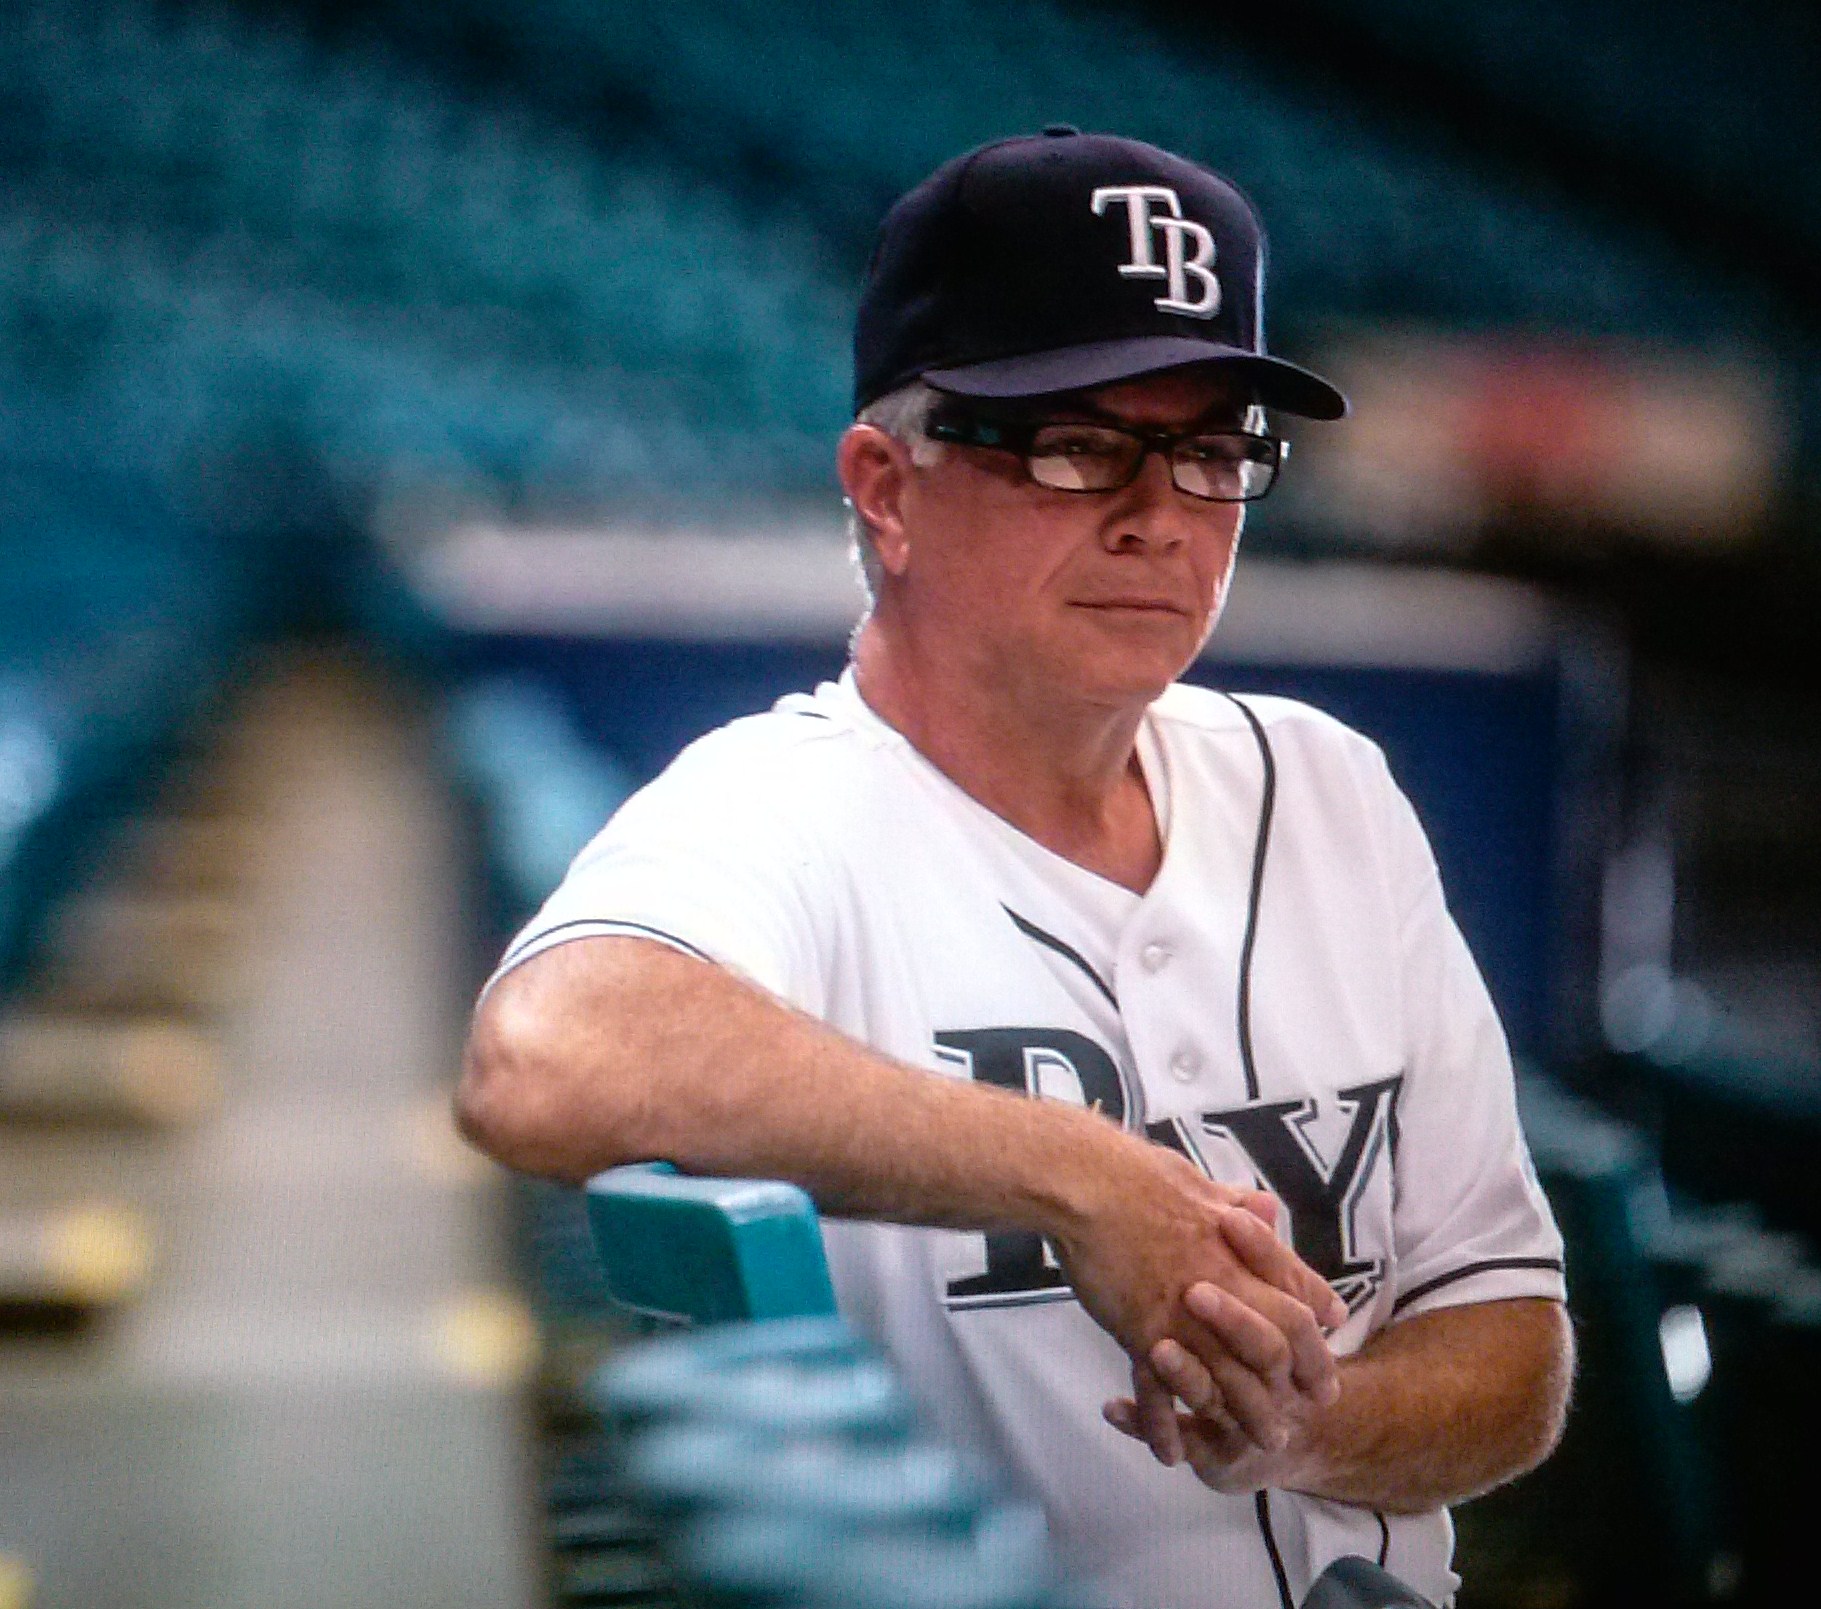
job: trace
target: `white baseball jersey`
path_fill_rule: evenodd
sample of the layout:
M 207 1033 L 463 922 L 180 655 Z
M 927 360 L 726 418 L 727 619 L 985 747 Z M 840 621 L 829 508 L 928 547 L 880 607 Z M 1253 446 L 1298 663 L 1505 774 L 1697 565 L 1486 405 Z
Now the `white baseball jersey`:
M 1332 1342 L 1344 1354 L 1398 1318 L 1456 1303 L 1563 1295 L 1561 1243 L 1531 1170 L 1515 1114 L 1509 1054 L 1481 979 L 1446 908 L 1427 841 L 1374 744 L 1295 702 L 1172 686 L 1146 714 L 1138 754 L 1165 836 L 1162 869 L 1141 897 L 1047 851 L 961 791 L 864 705 L 849 677 L 703 737 L 618 812 L 507 955 L 503 968 L 582 935 L 644 934 L 737 970 L 783 998 L 901 1061 L 1047 1098 L 1087 1103 L 1181 1151 L 1219 1181 L 1273 1190 L 1285 1207 L 1279 1225 L 1350 1306 Z M 1447 1514 L 1393 1515 L 1289 1493 L 1223 1497 L 1104 1425 L 1101 1403 L 1130 1391 L 1126 1356 L 1081 1310 L 1040 1237 L 831 1221 L 825 1239 L 841 1310 L 885 1347 L 944 1433 L 1008 1467 L 1044 1504 L 1064 1566 L 1135 1609 L 1282 1609 L 1337 1555 L 1373 1557 L 1438 1602 L 1455 1590 Z

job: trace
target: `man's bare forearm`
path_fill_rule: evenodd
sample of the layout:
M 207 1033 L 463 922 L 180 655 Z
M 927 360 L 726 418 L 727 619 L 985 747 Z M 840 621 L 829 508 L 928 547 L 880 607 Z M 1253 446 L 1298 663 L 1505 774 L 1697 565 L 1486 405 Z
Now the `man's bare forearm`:
M 545 952 L 500 980 L 478 1015 L 456 1108 L 465 1134 L 508 1165 L 574 1182 L 623 1162 L 663 1158 L 697 1174 L 760 1174 L 803 1182 L 830 1213 L 940 1226 L 1066 1231 L 1088 1205 L 1096 1176 L 1130 1139 L 1094 1114 L 922 1072 L 879 1055 L 728 974 L 648 940 L 606 938 L 577 941 Z
M 1167 1332 L 1204 1355 L 1219 1350 L 1180 1310 L 1184 1286 L 1205 1279 L 1272 1318 L 1299 1386 L 1329 1395 L 1334 1364 L 1316 1325 L 1344 1316 L 1324 1282 L 1235 1205 L 1242 1193 L 1214 1184 L 1183 1159 L 1078 1106 L 1027 1098 L 891 1061 L 723 970 L 647 940 L 583 939 L 540 954 L 502 979 L 478 1011 L 457 1106 L 458 1121 L 472 1141 L 511 1166 L 576 1182 L 620 1162 L 663 1158 L 697 1174 L 776 1176 L 801 1185 L 831 1214 L 964 1229 L 1024 1229 L 1049 1237 L 1087 1311 L 1134 1356 Z M 1256 1233 L 1222 1228 L 1227 1215 L 1240 1214 Z
M 1394 1511 L 1418 1511 L 1464 1500 L 1510 1480 L 1541 1462 L 1560 1439 L 1574 1370 L 1572 1337 L 1564 1308 L 1555 1301 L 1531 1297 L 1445 1308 L 1394 1324 L 1341 1366 L 1341 1400 L 1316 1419 L 1305 1489 L 1317 1495 Z

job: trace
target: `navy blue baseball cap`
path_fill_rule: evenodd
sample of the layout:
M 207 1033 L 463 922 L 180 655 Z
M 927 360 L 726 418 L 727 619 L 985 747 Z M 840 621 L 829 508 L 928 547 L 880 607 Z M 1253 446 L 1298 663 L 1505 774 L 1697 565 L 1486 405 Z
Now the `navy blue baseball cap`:
M 854 336 L 856 411 L 916 377 L 946 393 L 980 399 L 1014 399 L 1076 391 L 1193 364 L 1213 362 L 1240 372 L 1262 404 L 1317 420 L 1341 418 L 1348 402 L 1331 382 L 1265 351 L 1262 310 L 1265 243 L 1257 214 L 1238 188 L 1212 171 L 1146 143 L 1057 125 L 1037 135 L 986 144 L 945 164 L 894 204 L 881 224 L 859 307 Z

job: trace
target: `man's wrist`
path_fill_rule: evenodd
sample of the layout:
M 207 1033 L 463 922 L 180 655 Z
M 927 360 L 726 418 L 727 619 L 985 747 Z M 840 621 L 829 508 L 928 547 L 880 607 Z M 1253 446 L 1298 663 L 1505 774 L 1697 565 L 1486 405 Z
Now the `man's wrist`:
M 1131 1193 L 1135 1168 L 1140 1162 L 1133 1138 L 1100 1113 L 1057 1103 L 1034 1103 L 1052 1129 L 1044 1143 L 1020 1147 L 1021 1165 L 1014 1189 L 1028 1205 L 1031 1221 L 1025 1225 L 1064 1247 L 1073 1247 L 1107 1219 Z
M 1283 1489 L 1332 1500 L 1332 1489 L 1336 1484 L 1332 1456 L 1331 1430 L 1346 1393 L 1346 1369 L 1341 1366 L 1342 1402 L 1325 1407 L 1305 1401 L 1299 1423 L 1282 1458 L 1282 1466 L 1272 1483 Z

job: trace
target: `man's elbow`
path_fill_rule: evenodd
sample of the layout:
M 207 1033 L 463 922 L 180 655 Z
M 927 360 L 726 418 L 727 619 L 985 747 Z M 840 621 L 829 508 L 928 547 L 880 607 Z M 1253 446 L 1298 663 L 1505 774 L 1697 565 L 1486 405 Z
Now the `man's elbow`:
M 1564 1434 L 1576 1365 L 1572 1325 L 1565 1308 L 1558 1302 L 1537 1301 L 1532 1310 L 1537 1316 L 1539 1330 L 1522 1406 L 1515 1415 L 1510 1442 L 1510 1466 L 1502 1479 L 1511 1479 L 1535 1469 L 1555 1451 Z
M 471 1145 L 512 1169 L 578 1183 L 604 1168 L 635 1158 L 625 1136 L 626 1125 L 605 1098 L 613 1086 L 611 1077 L 579 1077 L 563 1035 L 513 998 L 503 985 L 481 1006 L 471 1031 L 453 1104 L 456 1128 Z
M 514 1077 L 513 1054 L 483 1022 L 477 1021 L 464 1053 L 462 1075 L 453 1100 L 455 1126 L 466 1141 L 481 1152 L 510 1167 L 524 1169 L 526 1151 L 534 1146 L 534 1124 L 523 1081 Z

